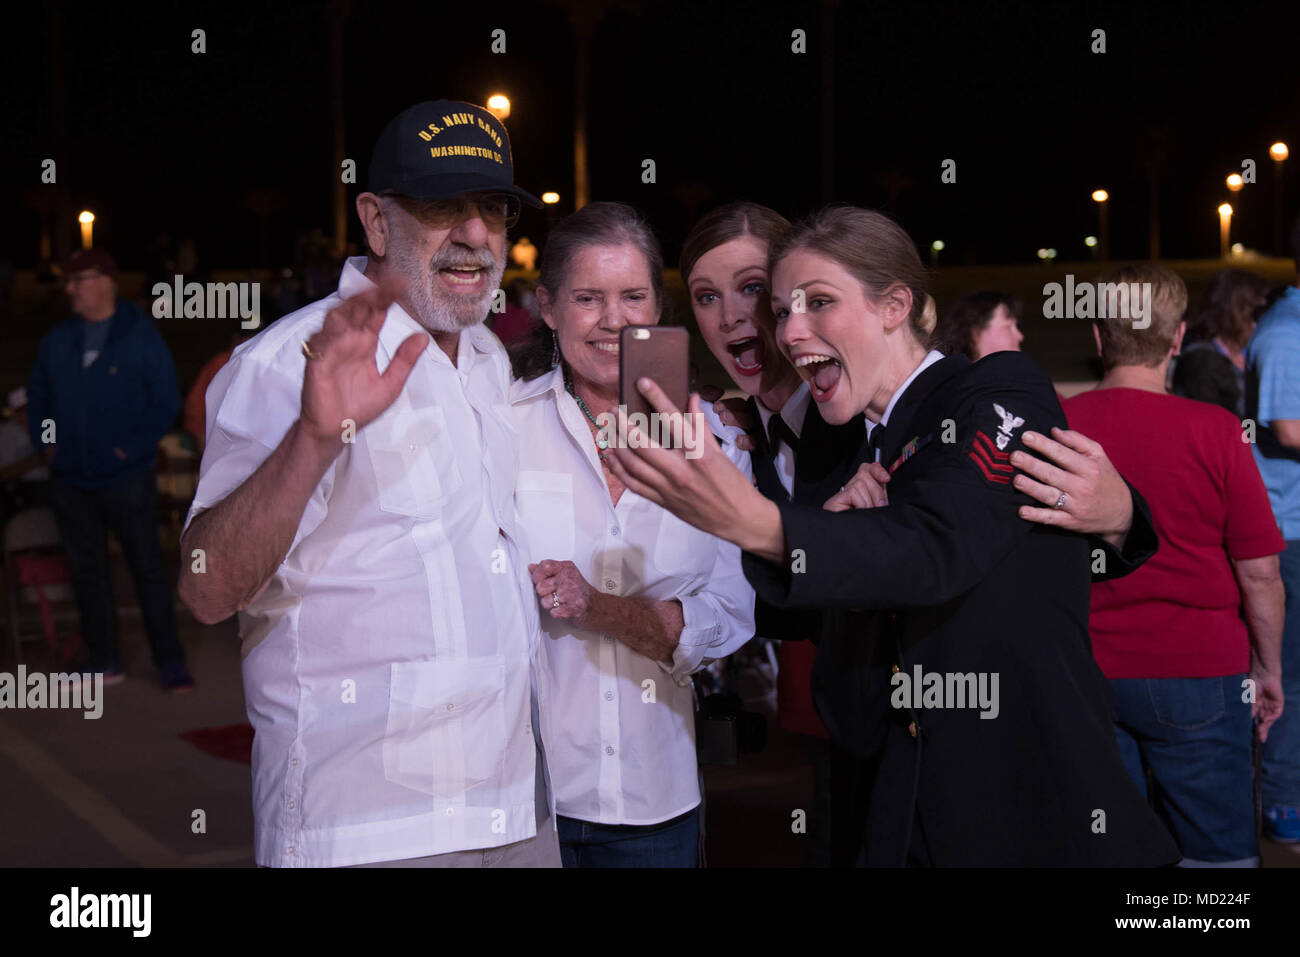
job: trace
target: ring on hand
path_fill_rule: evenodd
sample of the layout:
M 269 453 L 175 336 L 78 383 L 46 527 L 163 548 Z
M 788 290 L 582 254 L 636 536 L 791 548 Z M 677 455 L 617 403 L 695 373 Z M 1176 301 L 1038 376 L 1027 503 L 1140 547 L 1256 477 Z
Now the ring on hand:
M 558 591 L 552 594 L 553 601 L 552 602 L 552 608 L 554 609 L 559 607 L 560 601 L 558 597 Z
M 302 351 L 305 357 L 309 360 L 319 360 L 323 359 L 323 354 L 314 352 L 309 345 L 307 340 L 302 340 Z
M 1055 509 L 1064 509 L 1066 503 L 1067 495 L 1063 490 L 1054 506 Z

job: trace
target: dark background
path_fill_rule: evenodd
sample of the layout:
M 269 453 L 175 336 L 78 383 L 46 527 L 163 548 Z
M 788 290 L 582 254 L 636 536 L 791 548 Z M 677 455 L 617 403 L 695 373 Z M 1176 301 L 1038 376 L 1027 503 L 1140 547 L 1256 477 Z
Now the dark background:
M 1272 244 L 1273 167 L 1266 148 L 1279 138 L 1300 149 L 1295 3 L 837 3 L 826 36 L 823 4 L 698 0 L 690 3 L 605 3 L 591 49 L 590 160 L 593 199 L 627 199 L 648 213 L 673 261 L 689 221 L 715 203 L 745 196 L 797 217 L 820 203 L 823 149 L 833 152 L 833 198 L 886 209 L 898 216 L 923 248 L 935 237 L 947 242 L 942 262 L 957 264 L 1032 262 L 1039 247 L 1056 247 L 1062 261 L 1086 258 L 1083 236 L 1097 233 L 1096 186 L 1110 190 L 1112 258 L 1144 257 L 1148 249 L 1148 195 L 1153 169 L 1159 178 L 1161 254 L 1172 259 L 1218 254 L 1217 204 L 1230 198 L 1237 211 L 1233 238 L 1260 249 Z M 21 5 L 7 9 L 0 93 L 6 145 L 0 163 L 0 257 L 30 268 L 38 259 L 40 161 L 53 156 L 75 207 L 96 210 L 96 238 L 127 267 L 141 266 L 147 244 L 160 231 L 194 238 L 206 269 L 276 265 L 292 256 L 295 236 L 315 227 L 330 231 L 331 150 L 329 28 L 323 2 Z M 357 160 L 359 185 L 349 187 L 349 240 L 361 240 L 350 202 L 364 183 L 372 139 L 391 115 L 415 101 L 443 97 L 481 101 L 500 88 L 513 99 L 509 125 L 521 186 L 562 193 L 561 213 L 571 208 L 574 38 L 564 3 L 354 4 L 346 22 L 343 63 L 347 156 Z M 1247 156 L 1257 161 L 1259 182 L 1231 198 L 1222 182 Z M 249 195 L 271 196 L 265 264 Z M 543 214 L 528 212 L 518 231 L 538 239 L 546 231 Z M 833 143 L 822 136 L 822 98 L 833 93 Z M 207 53 L 191 54 L 190 30 L 207 30 Z M 957 160 L 957 184 L 939 182 L 944 158 Z M 1090 53 L 1092 29 L 1106 29 L 1107 53 Z M 507 31 L 507 54 L 489 52 L 494 28 Z M 807 54 L 791 53 L 793 29 L 807 30 Z M 640 182 L 644 158 L 656 160 L 658 183 Z M 822 84 L 828 50 L 833 87 Z

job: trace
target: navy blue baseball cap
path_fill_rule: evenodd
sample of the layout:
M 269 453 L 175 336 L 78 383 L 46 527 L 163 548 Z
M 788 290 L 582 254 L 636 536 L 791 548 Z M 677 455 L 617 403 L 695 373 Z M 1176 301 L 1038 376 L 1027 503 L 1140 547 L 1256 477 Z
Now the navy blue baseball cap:
M 474 192 L 507 192 L 540 209 L 542 204 L 536 197 L 514 185 L 512 157 L 508 134 L 503 123 L 486 109 L 461 101 L 440 100 L 419 103 L 398 114 L 385 126 L 374 147 L 368 174 L 368 190 L 378 194 L 392 192 L 420 199 L 443 199 Z

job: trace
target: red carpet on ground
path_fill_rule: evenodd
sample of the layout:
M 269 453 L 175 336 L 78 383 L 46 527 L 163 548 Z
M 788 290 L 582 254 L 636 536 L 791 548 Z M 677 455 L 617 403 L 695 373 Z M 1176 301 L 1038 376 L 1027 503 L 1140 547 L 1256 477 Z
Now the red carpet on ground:
M 217 757 L 247 764 L 251 764 L 251 750 L 254 732 L 250 724 L 243 723 L 229 726 L 196 729 L 180 733 L 179 737 L 193 744 L 202 751 Z

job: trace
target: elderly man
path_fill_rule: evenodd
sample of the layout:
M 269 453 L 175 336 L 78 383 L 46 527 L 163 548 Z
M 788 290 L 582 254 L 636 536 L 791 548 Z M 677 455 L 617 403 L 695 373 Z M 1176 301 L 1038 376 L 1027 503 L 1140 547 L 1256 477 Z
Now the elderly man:
M 246 702 L 256 733 L 252 762 L 256 861 L 268 866 L 342 866 L 397 862 L 398 866 L 560 866 L 541 748 L 545 687 L 538 679 L 540 624 L 513 508 L 517 443 L 508 406 L 509 365 L 500 343 L 481 325 L 503 274 L 506 230 L 530 195 L 514 186 L 508 132 L 488 111 L 465 103 L 440 101 L 415 105 L 392 120 L 380 135 L 357 208 L 372 255 L 347 261 L 336 293 L 283 318 L 237 350 L 208 389 L 207 452 L 183 543 L 182 597 L 200 620 L 211 624 L 239 611 Z

